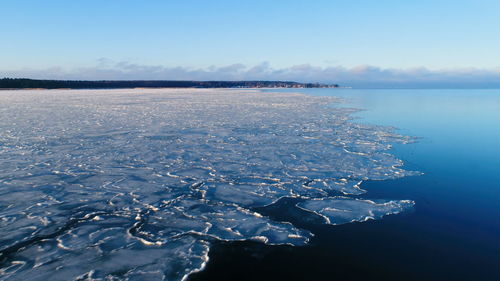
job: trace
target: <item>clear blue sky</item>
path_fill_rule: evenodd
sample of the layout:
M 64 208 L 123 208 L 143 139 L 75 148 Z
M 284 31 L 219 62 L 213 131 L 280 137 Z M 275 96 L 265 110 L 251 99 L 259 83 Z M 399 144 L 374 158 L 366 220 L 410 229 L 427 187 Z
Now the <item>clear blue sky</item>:
M 431 69 L 477 68 L 484 69 L 498 69 L 500 65 L 500 0 L 422 0 L 414 1 L 392 0 L 319 0 L 315 1 L 273 0 L 230 1 L 222 0 L 144 1 L 132 0 L 1 0 L 0 5 L 0 72 L 8 74 L 12 70 L 56 67 L 71 68 L 95 66 L 101 58 L 113 61 L 124 61 L 140 65 L 151 65 L 174 67 L 204 68 L 212 65 L 221 66 L 239 63 L 250 66 L 266 62 L 278 69 L 301 64 L 308 64 L 320 67 L 341 66 L 349 68 L 361 65 L 370 65 L 382 68 L 401 68 L 424 67 Z

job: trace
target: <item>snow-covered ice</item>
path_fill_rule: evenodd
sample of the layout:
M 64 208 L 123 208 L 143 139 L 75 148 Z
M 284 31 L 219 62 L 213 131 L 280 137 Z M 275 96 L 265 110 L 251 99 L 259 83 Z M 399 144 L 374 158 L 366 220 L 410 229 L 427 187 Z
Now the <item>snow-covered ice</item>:
M 396 134 L 391 128 L 353 123 L 349 115 L 355 110 L 328 106 L 337 99 L 289 93 L 271 93 L 252 90 L 220 89 L 124 89 L 120 90 L 44 90 L 0 91 L 0 279 L 23 280 L 182 280 L 191 272 L 202 269 L 207 260 L 210 243 L 215 240 L 239 241 L 254 240 L 270 244 L 305 245 L 312 234 L 287 222 L 278 222 L 256 212 L 253 208 L 272 204 L 282 197 L 301 198 L 298 207 L 323 216 L 328 223 L 337 224 L 375 219 L 409 209 L 414 203 L 407 200 L 388 200 L 374 201 L 352 198 L 363 194 L 362 181 L 391 179 L 419 173 L 401 169 L 402 161 L 387 152 L 392 143 L 405 143 L 412 139 Z

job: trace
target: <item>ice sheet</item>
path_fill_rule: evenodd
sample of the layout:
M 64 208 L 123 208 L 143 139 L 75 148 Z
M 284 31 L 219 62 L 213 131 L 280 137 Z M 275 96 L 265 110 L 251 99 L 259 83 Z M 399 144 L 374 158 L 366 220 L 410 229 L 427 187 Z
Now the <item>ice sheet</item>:
M 265 93 L 251 90 L 191 89 L 135 89 L 131 90 L 82 90 L 0 91 L 0 224 L 0 279 L 23 280 L 119 279 L 180 280 L 205 265 L 211 240 L 237 241 L 252 240 L 270 244 L 304 245 L 312 235 L 306 230 L 301 230 L 286 222 L 278 222 L 255 212 L 251 208 L 272 204 L 284 196 L 303 198 L 299 206 L 324 217 L 332 224 L 360 221 L 399 212 L 412 205 L 411 201 L 393 201 L 375 202 L 345 197 L 365 193 L 360 184 L 365 180 L 385 180 L 418 173 L 401 169 L 402 162 L 387 152 L 391 143 L 412 141 L 407 137 L 398 135 L 390 128 L 358 124 L 350 121 L 351 110 L 326 106 L 337 100 L 289 93 Z

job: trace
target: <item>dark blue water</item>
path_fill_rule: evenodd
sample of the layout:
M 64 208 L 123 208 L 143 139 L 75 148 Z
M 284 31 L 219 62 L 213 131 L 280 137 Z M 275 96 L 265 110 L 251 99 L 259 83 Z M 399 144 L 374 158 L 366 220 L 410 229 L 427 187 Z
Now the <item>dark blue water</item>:
M 343 97 L 347 103 L 340 105 L 365 109 L 354 116 L 359 118 L 358 122 L 395 126 L 400 129 L 399 133 L 420 137 L 417 143 L 394 146 L 392 153 L 405 161 L 407 168 L 422 171 L 424 175 L 395 180 L 366 182 L 361 186 L 368 191 L 366 198 L 408 198 L 416 202 L 414 211 L 407 214 L 387 217 L 382 220 L 336 226 L 307 225 L 316 236 L 307 247 L 270 247 L 249 243 L 222 243 L 211 252 L 211 259 L 205 272 L 193 276 L 193 280 L 413 280 L 500 280 L 500 90 L 381 90 L 325 89 L 304 89 L 296 91 L 314 95 L 329 95 Z M 297 224 L 307 224 L 302 217 Z M 275 210 L 275 216 L 279 217 L 279 210 Z M 295 214 L 299 218 L 305 214 Z

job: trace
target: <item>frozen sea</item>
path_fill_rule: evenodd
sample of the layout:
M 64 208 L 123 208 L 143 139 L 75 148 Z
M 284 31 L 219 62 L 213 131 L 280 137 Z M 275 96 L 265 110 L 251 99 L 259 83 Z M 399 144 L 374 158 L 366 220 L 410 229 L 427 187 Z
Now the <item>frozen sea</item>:
M 493 90 L 453 91 L 308 89 L 297 91 L 270 91 L 206 89 L 140 90 L 113 90 L 1 91 L 0 99 L 0 280 L 257 280 L 448 280 L 496 279 L 499 258 L 498 192 L 498 131 L 494 129 L 498 121 L 499 93 Z

